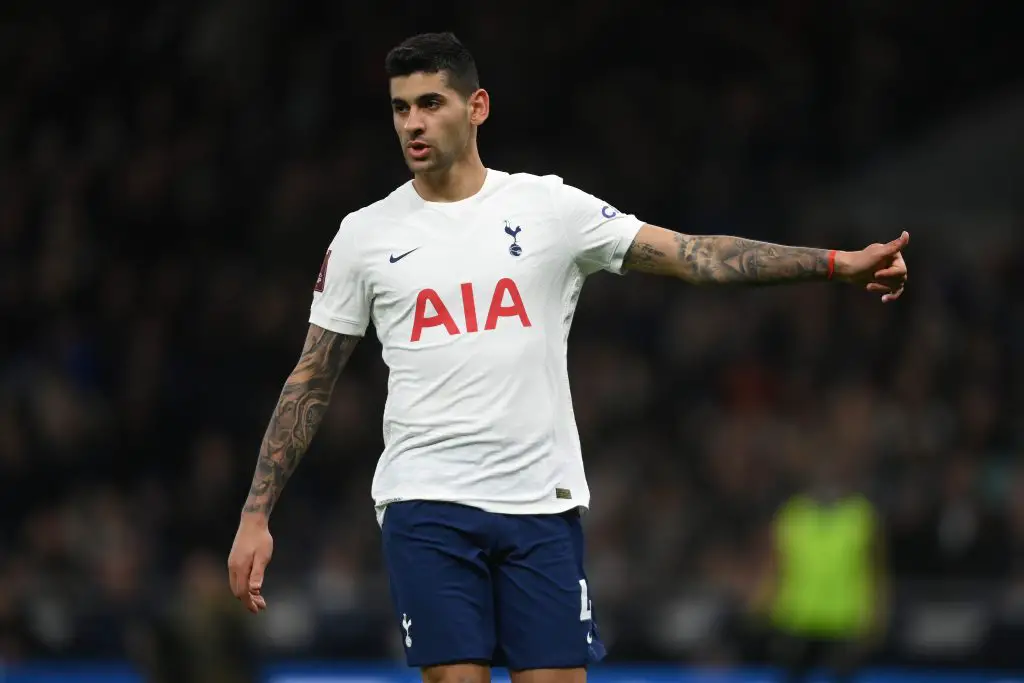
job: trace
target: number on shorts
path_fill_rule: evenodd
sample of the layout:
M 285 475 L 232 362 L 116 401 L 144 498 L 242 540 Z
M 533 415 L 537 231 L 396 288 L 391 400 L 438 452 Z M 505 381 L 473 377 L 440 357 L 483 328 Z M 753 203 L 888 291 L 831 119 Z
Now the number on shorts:
M 591 604 L 588 594 L 588 586 L 585 579 L 580 579 L 579 581 L 581 592 L 581 604 L 580 621 L 590 621 L 592 617 Z

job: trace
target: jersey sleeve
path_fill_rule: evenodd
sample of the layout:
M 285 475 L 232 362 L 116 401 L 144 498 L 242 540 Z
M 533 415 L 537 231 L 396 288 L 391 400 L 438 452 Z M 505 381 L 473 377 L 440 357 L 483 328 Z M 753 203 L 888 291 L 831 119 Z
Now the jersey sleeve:
M 346 217 L 326 253 L 314 287 L 313 298 L 310 311 L 309 322 L 336 333 L 355 336 L 363 336 L 368 326 L 370 314 L 370 301 L 367 284 L 363 275 L 353 236 L 354 227 Z
M 635 215 L 622 213 L 601 199 L 557 179 L 554 187 L 556 208 L 559 212 L 571 251 L 576 262 L 586 275 L 603 269 L 616 274 L 623 274 L 623 259 L 643 223 Z

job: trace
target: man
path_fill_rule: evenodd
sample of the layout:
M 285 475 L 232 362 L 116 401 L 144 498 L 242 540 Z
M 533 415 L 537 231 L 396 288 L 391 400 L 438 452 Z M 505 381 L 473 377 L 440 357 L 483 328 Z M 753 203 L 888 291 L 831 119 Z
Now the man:
M 579 515 L 590 503 L 567 378 L 566 343 L 575 304 L 585 277 L 593 272 L 634 270 L 672 276 L 694 284 L 767 284 L 838 279 L 854 282 L 890 301 L 901 295 L 907 271 L 900 253 L 910 236 L 851 253 L 767 244 L 738 238 L 688 236 L 649 225 L 552 176 L 512 175 L 484 167 L 477 146 L 477 129 L 489 118 L 489 94 L 480 87 L 473 57 L 452 34 L 424 34 L 409 39 L 389 53 L 386 61 L 394 124 L 413 178 L 385 198 L 346 217 L 328 250 L 315 286 L 307 341 L 270 420 L 229 560 L 231 590 L 253 613 L 267 608 L 260 588 L 272 548 L 268 516 L 322 420 L 337 377 L 372 318 L 391 374 L 383 424 L 385 446 L 372 485 L 399 628 L 410 666 L 421 667 L 427 683 L 485 683 L 492 665 L 507 665 L 515 683 L 558 683 L 585 680 L 586 665 L 604 655 L 593 621 Z

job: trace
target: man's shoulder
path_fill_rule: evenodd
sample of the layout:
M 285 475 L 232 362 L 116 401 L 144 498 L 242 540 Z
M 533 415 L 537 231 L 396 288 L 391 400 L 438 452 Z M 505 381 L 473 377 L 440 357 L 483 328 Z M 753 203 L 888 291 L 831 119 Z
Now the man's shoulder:
M 560 207 L 577 205 L 582 201 L 597 201 L 592 195 L 573 184 L 566 182 L 562 176 L 552 173 L 541 175 L 524 172 L 505 174 L 504 187 L 514 190 L 519 190 L 527 194 L 532 192 L 544 195 L 552 205 Z
M 519 172 L 511 173 L 499 171 L 500 175 L 497 182 L 491 185 L 490 198 L 497 200 L 501 203 L 508 201 L 533 207 L 536 210 L 550 210 L 556 203 L 557 192 L 563 183 L 562 178 L 553 174 L 540 175 L 527 172 Z
M 403 184 L 384 197 L 372 203 L 355 210 L 348 214 L 342 221 L 342 226 L 349 225 L 355 227 L 365 225 L 370 225 L 381 220 L 399 218 L 413 209 L 410 199 L 411 181 Z
M 563 180 L 560 176 L 553 174 L 546 174 L 540 175 L 527 172 L 501 172 L 506 187 L 548 189 L 562 184 Z

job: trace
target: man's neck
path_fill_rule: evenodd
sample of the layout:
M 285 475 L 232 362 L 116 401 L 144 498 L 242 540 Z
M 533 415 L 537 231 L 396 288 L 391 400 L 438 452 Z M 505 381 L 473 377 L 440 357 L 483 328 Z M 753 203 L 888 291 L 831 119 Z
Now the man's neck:
M 447 169 L 438 172 L 417 174 L 413 180 L 413 186 L 423 200 L 435 202 L 456 202 L 470 197 L 481 191 L 488 171 L 478 156 L 470 159 L 457 162 Z

